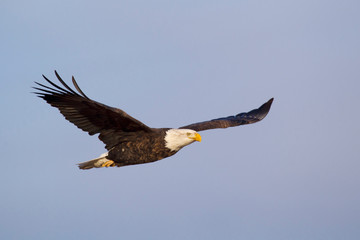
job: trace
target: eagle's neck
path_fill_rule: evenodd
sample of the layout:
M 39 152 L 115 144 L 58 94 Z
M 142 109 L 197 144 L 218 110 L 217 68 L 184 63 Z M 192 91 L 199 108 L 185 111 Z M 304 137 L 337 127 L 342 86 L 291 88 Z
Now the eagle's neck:
M 172 151 L 178 151 L 185 146 L 190 144 L 194 142 L 194 140 L 187 137 L 187 134 L 188 130 L 184 129 L 170 129 L 166 131 L 166 132 L 164 140 L 165 140 L 165 147 L 171 150 Z

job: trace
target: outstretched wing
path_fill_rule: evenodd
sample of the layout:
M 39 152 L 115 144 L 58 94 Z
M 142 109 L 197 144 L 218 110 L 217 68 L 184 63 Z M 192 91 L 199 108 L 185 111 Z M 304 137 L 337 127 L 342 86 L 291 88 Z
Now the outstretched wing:
M 99 138 L 101 140 L 106 144 L 106 148 L 109 149 L 120 142 L 125 140 L 127 136 L 131 136 L 135 132 L 143 131 L 144 132 L 151 132 L 152 129 L 129 115 L 125 112 L 119 109 L 111 107 L 105 105 L 90 99 L 81 91 L 73 76 L 72 81 L 77 92 L 70 88 L 61 78 L 55 70 L 55 75 L 63 86 L 61 87 L 51 81 L 43 75 L 44 78 L 52 87 L 47 86 L 37 82 L 34 82 L 41 87 L 33 87 L 40 91 L 34 93 L 43 99 L 52 106 L 58 108 L 64 117 L 79 128 L 87 132 L 91 135 L 100 133 Z
M 231 116 L 222 118 L 214 119 L 213 120 L 196 123 L 181 127 L 181 129 L 191 129 L 196 131 L 200 131 L 219 128 L 224 128 L 233 127 L 241 125 L 254 123 L 259 121 L 266 117 L 270 109 L 271 105 L 273 101 L 273 97 L 267 102 L 265 103 L 257 109 L 255 109 L 249 112 L 237 114 L 236 116 Z

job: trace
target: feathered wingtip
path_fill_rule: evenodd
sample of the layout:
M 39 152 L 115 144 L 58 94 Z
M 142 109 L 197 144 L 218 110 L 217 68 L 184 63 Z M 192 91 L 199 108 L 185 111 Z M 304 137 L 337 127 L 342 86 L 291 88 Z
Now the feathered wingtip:
M 35 81 L 35 82 L 39 87 L 32 87 L 35 89 L 40 91 L 42 92 L 32 92 L 38 95 L 38 97 L 44 98 L 46 95 L 51 94 L 51 95 L 58 94 L 65 94 L 81 96 L 87 99 L 89 99 L 80 88 L 75 79 L 73 75 L 72 78 L 72 82 L 75 88 L 78 92 L 78 93 L 71 89 L 63 80 L 57 72 L 56 69 L 54 72 L 56 76 L 59 81 L 63 86 L 63 87 L 60 86 L 51 81 L 44 75 L 42 75 L 43 77 L 52 87 L 50 87 Z
M 269 100 L 258 108 L 259 109 L 253 110 L 253 111 L 257 113 L 258 116 L 259 114 L 259 118 L 260 120 L 264 118 L 265 118 L 265 117 L 268 113 L 274 100 L 274 98 L 272 98 Z M 252 111 L 250 111 L 249 114 L 250 116 Z
M 241 122 L 243 120 L 247 120 L 248 122 L 242 124 L 245 124 L 254 123 L 260 121 L 266 117 L 269 112 L 274 99 L 275 98 L 272 98 L 267 101 L 267 102 L 263 104 L 257 109 L 252 110 L 248 112 L 244 113 L 237 114 L 235 117 L 237 119 Z

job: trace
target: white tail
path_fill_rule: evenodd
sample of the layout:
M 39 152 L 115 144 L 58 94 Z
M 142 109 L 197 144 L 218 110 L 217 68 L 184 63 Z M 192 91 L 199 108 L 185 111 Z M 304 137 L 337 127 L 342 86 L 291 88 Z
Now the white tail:
M 104 163 L 108 161 L 108 159 L 106 158 L 108 155 L 108 151 L 107 153 L 101 154 L 98 158 L 87 161 L 86 162 L 78 163 L 78 167 L 85 170 L 90 169 L 95 167 L 96 168 L 101 168 Z

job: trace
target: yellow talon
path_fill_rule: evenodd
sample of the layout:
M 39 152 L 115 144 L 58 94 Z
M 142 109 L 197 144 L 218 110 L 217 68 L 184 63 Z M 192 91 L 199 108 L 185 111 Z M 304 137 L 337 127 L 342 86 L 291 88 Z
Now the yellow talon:
M 115 165 L 114 161 L 110 160 L 106 161 L 106 162 L 102 164 L 102 167 L 111 167 L 115 166 Z

